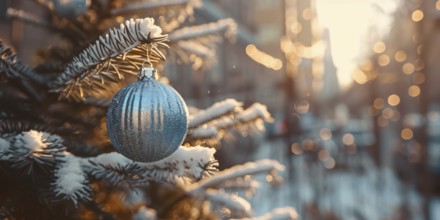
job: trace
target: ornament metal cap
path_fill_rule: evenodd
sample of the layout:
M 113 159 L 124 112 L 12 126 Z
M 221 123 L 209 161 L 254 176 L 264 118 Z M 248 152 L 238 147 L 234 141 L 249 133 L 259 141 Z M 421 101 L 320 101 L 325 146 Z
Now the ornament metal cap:
M 151 67 L 145 67 L 143 66 L 139 73 L 138 77 L 138 81 L 141 81 L 145 79 L 157 79 L 157 70 L 155 68 Z

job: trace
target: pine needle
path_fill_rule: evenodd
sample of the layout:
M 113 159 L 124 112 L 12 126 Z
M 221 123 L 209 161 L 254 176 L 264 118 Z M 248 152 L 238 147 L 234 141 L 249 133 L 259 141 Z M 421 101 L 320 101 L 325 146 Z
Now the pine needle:
M 60 93 L 60 98 L 64 98 L 79 101 L 83 101 L 90 97 L 95 97 L 102 93 L 115 92 L 119 90 L 123 81 L 119 79 L 138 74 L 143 62 L 148 61 L 152 63 L 156 63 L 166 58 L 158 48 L 166 47 L 167 35 L 162 35 L 161 30 L 158 26 L 154 25 L 154 20 L 150 18 L 143 18 L 145 19 L 128 20 L 118 28 L 111 29 L 108 34 L 101 36 L 93 43 L 85 49 L 70 62 L 65 69 L 50 86 L 52 90 Z

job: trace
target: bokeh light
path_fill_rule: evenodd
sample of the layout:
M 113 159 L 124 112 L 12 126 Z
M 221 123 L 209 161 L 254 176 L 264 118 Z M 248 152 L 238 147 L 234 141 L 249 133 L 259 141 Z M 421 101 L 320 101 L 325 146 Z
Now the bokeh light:
M 404 128 L 403 130 L 402 128 L 401 134 L 401 138 L 405 140 L 409 140 L 413 138 L 413 131 L 409 128 Z
M 415 97 L 419 96 L 421 92 L 420 87 L 416 85 L 413 85 L 409 87 L 408 92 L 409 96 L 414 97 Z
M 412 19 L 414 22 L 418 22 L 422 20 L 424 16 L 424 15 L 423 11 L 422 11 L 418 9 L 418 10 L 413 11 L 412 15 Z
M 388 104 L 392 106 L 396 106 L 399 105 L 400 101 L 400 97 L 396 94 L 393 94 L 389 96 L 388 99 Z

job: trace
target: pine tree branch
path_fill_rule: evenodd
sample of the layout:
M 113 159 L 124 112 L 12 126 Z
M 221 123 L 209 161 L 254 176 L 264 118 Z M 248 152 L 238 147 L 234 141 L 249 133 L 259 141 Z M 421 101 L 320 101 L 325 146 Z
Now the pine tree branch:
M 234 118 L 230 117 L 226 117 L 219 120 L 213 121 L 207 125 L 212 126 L 220 130 L 225 130 L 231 128 L 236 128 L 240 132 L 246 134 L 250 133 L 252 134 L 264 130 L 264 122 L 270 122 L 273 120 L 271 117 L 269 112 L 267 111 L 267 107 L 259 103 L 255 103 L 245 110 L 240 112 L 236 114 Z
M 102 36 L 79 54 L 69 63 L 65 69 L 50 86 L 55 91 L 60 92 L 60 97 L 74 100 L 81 101 L 89 96 L 98 94 L 102 91 L 108 92 L 108 90 L 119 85 L 122 78 L 130 76 L 136 76 L 143 62 L 148 61 L 155 63 L 161 60 L 166 60 L 159 48 L 168 46 L 165 43 L 167 36 L 161 34 L 161 30 L 158 26 L 154 25 L 154 20 L 150 18 L 143 18 L 145 19 L 128 20 L 118 28 L 111 29 L 108 34 Z
M 201 196 L 205 196 L 208 199 L 213 203 L 214 203 L 214 206 L 219 205 L 221 206 L 219 207 L 227 207 L 229 210 L 240 213 L 240 216 L 249 216 L 253 213 L 252 212 L 251 204 L 240 196 L 234 194 L 230 194 L 226 193 L 223 191 L 211 189 L 207 189 Z
M 110 14 L 114 15 L 117 14 L 131 14 L 135 13 L 140 14 L 148 14 L 148 16 L 153 17 L 158 20 L 157 22 L 164 32 L 169 32 L 175 29 L 183 23 L 186 19 L 194 14 L 194 8 L 198 8 L 202 6 L 202 0 L 163 0 L 159 1 L 155 0 L 153 1 L 140 1 L 133 3 L 129 1 L 122 1 L 122 7 L 118 8 L 112 10 Z
M 143 181 L 139 174 L 139 167 L 136 163 L 132 161 L 120 154 L 113 152 L 114 153 L 102 154 L 94 158 L 90 158 L 86 161 L 83 160 L 82 163 L 85 171 L 93 176 L 97 179 L 101 179 L 113 186 L 122 185 L 132 188 L 138 185 Z
M 217 137 L 219 134 L 219 132 L 217 128 L 213 127 L 199 127 L 197 128 L 191 129 L 188 133 L 185 139 L 185 142 L 188 142 L 196 140 L 211 139 Z
M 12 8 L 7 8 L 7 17 L 10 19 L 16 19 L 29 24 L 40 27 L 45 28 L 49 30 L 54 31 L 72 42 L 76 42 L 76 43 L 84 41 L 88 38 L 86 35 L 75 23 L 65 20 L 53 17 L 52 23 L 41 19 L 37 16 L 33 14 L 23 10 L 19 10 Z M 45 6 L 43 7 L 50 11 L 53 11 L 53 4 L 50 8 L 46 3 L 40 2 L 40 5 Z
M 1 158 L 11 163 L 12 167 L 17 170 L 23 175 L 34 175 L 37 170 L 49 173 L 54 168 L 56 164 L 63 160 L 65 147 L 62 144 L 62 140 L 58 136 L 32 130 L 27 132 L 23 132 L 5 139 L 9 144 L 2 141 L 1 154 Z
M 211 176 L 217 169 L 218 163 L 213 156 L 216 150 L 203 147 L 186 147 L 180 146 L 178 150 L 168 157 L 156 162 L 148 163 L 142 163 L 133 161 L 115 152 L 106 154 L 102 154 L 94 158 L 90 158 L 82 162 L 86 172 L 98 179 L 103 179 L 114 184 L 125 182 L 130 186 L 135 186 L 141 184 L 146 184 L 150 181 L 173 183 L 177 183 L 192 182 L 200 179 L 205 176 Z
M 189 142 L 205 140 L 211 140 L 215 142 L 223 138 L 226 132 L 231 129 L 236 129 L 241 133 L 246 135 L 249 134 L 255 134 L 264 129 L 264 122 L 268 122 L 272 121 L 270 114 L 267 110 L 267 107 L 259 103 L 255 103 L 245 110 L 239 110 L 220 117 L 209 117 L 213 115 L 217 116 L 222 114 L 213 114 L 216 113 L 225 112 L 227 106 L 219 105 L 223 102 L 220 102 L 204 111 L 200 111 L 193 116 L 194 118 L 190 119 L 190 125 L 198 124 L 196 128 L 191 128 L 195 126 L 190 126 L 185 142 Z M 194 124 L 191 124 L 192 120 Z
M 69 200 L 73 202 L 75 207 L 79 201 L 90 201 L 92 191 L 90 187 L 86 176 L 81 167 L 79 160 L 75 156 L 71 155 L 66 155 L 64 162 L 60 164 L 54 174 L 55 180 L 52 185 L 56 196 L 63 200 Z
M 33 25 L 43 27 L 45 28 L 56 29 L 56 27 L 46 21 L 42 20 L 37 16 L 28 12 L 22 10 L 18 10 L 13 8 L 8 8 L 6 12 L 7 18 L 12 19 L 17 19 L 24 22 L 29 23 Z
M 215 22 L 200 25 L 196 26 L 186 27 L 173 31 L 169 36 L 169 39 L 171 43 L 187 40 L 192 40 L 209 36 L 213 36 L 221 32 L 224 32 L 225 37 L 230 38 L 234 37 L 237 30 L 237 26 L 233 19 L 222 19 Z
M 237 100 L 231 99 L 226 99 L 226 100 L 213 104 L 213 105 L 205 110 L 201 111 L 197 113 L 189 119 L 188 128 L 190 129 L 198 127 L 208 122 L 224 116 L 241 110 L 242 103 L 235 101 Z
M 228 169 L 219 172 L 214 176 L 202 180 L 198 182 L 192 184 L 187 187 L 188 192 L 193 193 L 193 192 L 203 190 L 209 188 L 217 188 L 225 182 L 229 180 L 234 180 L 240 177 L 243 177 L 247 175 L 253 175 L 261 173 L 270 173 L 278 171 L 281 171 L 285 169 L 283 165 L 278 162 L 274 160 L 269 160 L 265 159 L 267 160 L 262 160 L 254 162 L 249 162 L 241 165 L 237 165 Z
M 49 132 L 53 132 L 58 129 L 56 129 L 51 127 L 47 125 L 37 123 L 29 121 L 26 121 L 22 119 L 21 121 L 9 119 L 0 119 L 0 134 L 7 134 L 11 133 L 16 134 L 23 132 L 25 132 L 31 130 L 36 130 Z
M 0 75 L 4 75 L 7 78 L 11 78 L 30 79 L 42 85 L 46 85 L 46 79 L 35 72 L 26 65 L 21 62 L 18 57 L 16 53 L 9 47 L 3 44 L 2 40 L 0 38 Z
M 208 68 L 215 62 L 216 44 L 222 40 L 218 35 L 223 32 L 225 37 L 231 40 L 233 40 L 236 33 L 236 23 L 231 19 L 223 19 L 216 22 L 196 26 L 188 27 L 173 31 L 170 35 L 171 46 L 177 57 L 179 59 L 185 63 L 193 63 L 193 69 Z
M 299 219 L 299 216 L 295 208 L 289 207 L 285 207 L 281 208 L 276 208 L 269 212 L 261 216 L 255 217 L 237 218 L 229 219 L 232 220 L 270 220 L 274 219 L 281 220 L 294 220 Z

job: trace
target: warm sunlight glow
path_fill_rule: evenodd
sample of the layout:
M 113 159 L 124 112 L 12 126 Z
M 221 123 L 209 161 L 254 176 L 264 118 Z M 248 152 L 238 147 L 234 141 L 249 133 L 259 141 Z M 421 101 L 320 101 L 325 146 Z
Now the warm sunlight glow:
M 368 81 L 368 77 L 365 73 L 360 70 L 356 69 L 356 71 L 355 69 L 352 75 L 353 80 L 357 83 L 360 84 L 364 84 Z
M 259 50 L 255 45 L 251 44 L 248 44 L 246 48 L 246 54 L 252 59 L 268 68 L 275 70 L 279 70 L 281 69 L 283 65 L 281 60 L 274 57 L 266 53 Z
M 397 7 L 399 1 L 393 0 L 386 1 L 370 0 L 335 0 L 331 1 L 325 0 L 317 0 L 316 3 L 318 20 L 320 25 L 329 30 L 330 38 L 331 54 L 337 70 L 338 81 L 342 89 L 346 89 L 355 81 L 360 84 L 365 83 L 365 78 L 361 75 L 354 74 L 356 77 L 352 76 L 353 70 L 357 68 L 362 57 L 370 52 L 365 45 L 367 35 L 371 35 L 371 29 L 377 30 L 379 36 L 385 36 L 390 29 L 390 25 L 392 21 L 391 15 Z M 378 42 L 370 46 L 375 53 L 383 53 L 386 49 L 386 45 L 381 41 L 376 41 Z M 381 64 L 386 66 L 390 61 L 390 57 L 382 57 Z

